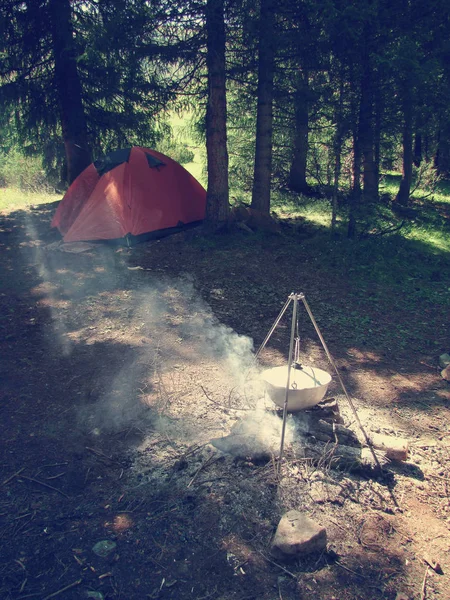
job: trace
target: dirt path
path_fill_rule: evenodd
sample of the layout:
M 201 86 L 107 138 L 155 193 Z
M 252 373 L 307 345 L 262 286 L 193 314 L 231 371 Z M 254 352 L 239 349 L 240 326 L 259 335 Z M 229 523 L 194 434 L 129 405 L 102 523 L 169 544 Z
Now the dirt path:
M 215 241 L 177 236 L 128 250 L 100 245 L 80 254 L 65 253 L 50 245 L 57 239 L 48 229 L 51 205 L 4 217 L 0 226 L 1 265 L 0 282 L 1 375 L 2 379 L 0 541 L 0 596 L 5 599 L 46 598 L 176 599 L 259 600 L 397 598 L 446 599 L 450 581 L 449 420 L 450 387 L 439 378 L 436 353 L 449 339 L 445 307 L 420 306 L 415 314 L 402 312 L 402 301 L 389 289 L 384 290 L 379 304 L 365 303 L 350 280 L 322 274 L 303 246 L 289 237 L 249 242 L 246 236 Z M 263 395 L 246 377 L 252 358 L 252 343 L 260 344 L 290 291 L 304 291 L 357 405 L 362 422 L 368 430 L 407 437 L 411 448 L 408 462 L 389 466 L 389 477 L 380 479 L 337 471 L 325 464 L 318 470 L 289 448 L 279 482 L 271 461 L 236 460 L 210 446 L 209 439 L 226 435 L 239 417 L 250 414 Z M 269 556 L 269 544 L 281 514 L 292 507 L 304 511 L 328 529 L 328 552 L 279 567 Z M 309 362 L 327 368 L 326 360 L 307 318 L 301 320 L 302 352 Z M 262 361 L 268 364 L 284 364 L 290 323 L 281 322 Z M 352 416 L 335 383 L 329 393 L 337 396 L 346 424 L 354 427 Z M 444 574 L 428 571 L 424 595 L 422 590 L 426 567 L 424 554 L 439 561 Z M 94 545 L 105 540 L 114 543 L 106 557 L 95 554 Z M 365 318 L 378 325 L 364 329 Z

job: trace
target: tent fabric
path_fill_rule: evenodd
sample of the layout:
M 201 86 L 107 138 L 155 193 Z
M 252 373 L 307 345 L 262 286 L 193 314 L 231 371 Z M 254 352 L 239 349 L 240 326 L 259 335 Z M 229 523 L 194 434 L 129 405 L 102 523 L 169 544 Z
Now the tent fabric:
M 183 167 L 172 159 L 156 151 L 140 147 L 115 151 L 88 166 L 72 183 L 58 207 L 52 221 L 52 226 L 59 229 L 65 242 L 101 240 L 111 240 L 155 232 L 193 223 L 204 219 L 206 203 L 206 192 L 199 182 Z

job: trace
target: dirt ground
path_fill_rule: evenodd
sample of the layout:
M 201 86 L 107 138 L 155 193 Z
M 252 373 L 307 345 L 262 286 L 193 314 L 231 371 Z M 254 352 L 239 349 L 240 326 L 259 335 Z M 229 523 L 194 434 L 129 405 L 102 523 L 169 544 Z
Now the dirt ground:
M 438 355 L 450 350 L 447 309 L 422 303 L 413 314 L 394 289 L 371 290 L 380 300 L 368 303 L 349 277 L 323 276 L 298 234 L 262 238 L 244 233 L 213 239 L 179 235 L 131 248 L 97 245 L 82 253 L 62 252 L 49 225 L 54 206 L 46 205 L 3 216 L 0 221 L 0 298 L 1 398 L 0 597 L 8 600 L 53 598 L 266 600 L 447 599 L 450 585 L 450 453 L 449 385 L 439 377 Z M 239 418 L 252 416 L 265 394 L 247 378 L 254 355 L 291 291 L 305 293 L 367 431 L 408 438 L 410 450 L 407 462 L 387 465 L 384 474 L 347 472 L 325 462 L 316 466 L 298 454 L 302 436 L 288 442 L 279 478 L 273 460 L 253 460 L 225 455 L 208 442 L 225 435 Z M 289 562 L 272 559 L 269 546 L 282 513 L 295 507 L 327 528 L 327 551 Z M 330 369 L 307 315 L 300 316 L 301 354 L 308 363 Z M 266 365 L 285 364 L 291 323 L 286 317 L 277 328 L 260 362 Z M 336 397 L 346 425 L 355 429 L 355 421 L 335 377 L 327 394 Z M 427 566 L 437 560 L 441 570 Z

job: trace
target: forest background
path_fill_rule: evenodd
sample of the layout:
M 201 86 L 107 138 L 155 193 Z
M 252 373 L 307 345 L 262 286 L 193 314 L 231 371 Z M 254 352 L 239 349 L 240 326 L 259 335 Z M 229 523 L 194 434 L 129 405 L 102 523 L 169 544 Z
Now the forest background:
M 157 0 L 31 0 L 27 2 L 6 0 L 1 7 L 0 138 L 0 178 L 5 189 L 3 205 L 16 201 L 11 188 L 63 191 L 86 166 L 104 152 L 131 145 L 154 147 L 187 165 L 208 187 L 207 223 L 215 229 L 229 220 L 230 206 L 245 203 L 267 215 L 281 206 L 312 217 L 338 234 L 358 239 L 398 232 L 409 235 L 412 223 L 445 245 L 446 181 L 450 171 L 450 9 L 445 1 L 330 0 L 290 2 L 215 0 L 176 3 Z M 428 211 L 428 218 L 418 224 L 416 207 Z M 434 232 L 425 224 L 433 221 Z

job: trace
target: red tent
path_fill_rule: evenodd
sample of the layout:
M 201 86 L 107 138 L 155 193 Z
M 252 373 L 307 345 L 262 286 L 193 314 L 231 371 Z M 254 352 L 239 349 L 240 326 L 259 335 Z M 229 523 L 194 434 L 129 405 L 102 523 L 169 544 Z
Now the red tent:
M 167 233 L 174 229 L 203 220 L 205 214 L 206 192 L 199 182 L 176 161 L 156 151 L 139 146 L 111 152 L 89 166 L 72 183 L 58 207 L 52 221 L 52 227 L 57 227 L 63 236 L 65 242 L 130 238 L 158 232 Z

